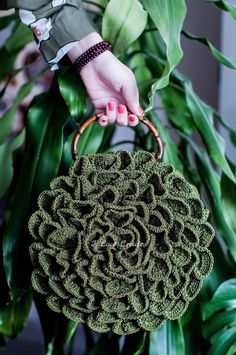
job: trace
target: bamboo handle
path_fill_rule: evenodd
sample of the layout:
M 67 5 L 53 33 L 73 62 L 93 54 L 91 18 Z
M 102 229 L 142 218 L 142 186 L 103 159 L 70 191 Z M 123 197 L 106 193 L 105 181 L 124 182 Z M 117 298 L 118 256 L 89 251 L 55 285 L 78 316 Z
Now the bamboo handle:
M 87 119 L 81 126 L 77 132 L 76 133 L 72 143 L 71 150 L 72 156 L 75 161 L 78 157 L 77 148 L 77 144 L 83 132 L 89 125 L 95 121 L 97 121 L 103 114 L 104 116 L 104 112 L 98 114 L 96 114 Z M 150 129 L 153 134 L 157 144 L 158 150 L 155 156 L 158 162 L 159 161 L 160 161 L 162 157 L 163 153 L 163 145 L 159 135 L 159 133 L 150 120 L 143 116 L 137 116 L 139 120 L 143 123 Z

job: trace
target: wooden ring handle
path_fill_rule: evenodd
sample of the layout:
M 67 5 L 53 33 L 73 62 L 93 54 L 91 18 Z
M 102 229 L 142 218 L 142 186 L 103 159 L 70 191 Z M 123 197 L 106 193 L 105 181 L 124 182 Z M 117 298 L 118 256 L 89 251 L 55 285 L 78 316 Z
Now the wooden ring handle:
M 74 160 L 78 158 L 77 148 L 77 144 L 83 132 L 89 125 L 95 121 L 97 121 L 101 116 L 105 114 L 103 111 L 102 113 L 96 114 L 87 119 L 81 126 L 76 133 L 72 143 L 71 149 L 71 153 Z M 139 120 L 143 123 L 150 129 L 153 134 L 157 144 L 158 150 L 155 156 L 155 157 L 159 162 L 161 160 L 163 153 L 163 145 L 158 132 L 150 120 L 143 116 L 137 116 Z M 132 114 L 130 113 L 128 112 L 128 114 Z

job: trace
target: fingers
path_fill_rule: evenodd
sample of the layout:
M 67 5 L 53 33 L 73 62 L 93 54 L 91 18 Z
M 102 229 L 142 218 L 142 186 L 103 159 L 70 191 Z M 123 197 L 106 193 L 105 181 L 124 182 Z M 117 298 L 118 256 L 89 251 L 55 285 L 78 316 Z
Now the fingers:
M 106 115 L 108 119 L 108 123 L 116 123 L 119 125 L 128 125 L 128 114 L 126 106 L 121 104 L 116 104 L 114 101 L 110 102 L 106 105 Z
M 136 126 L 139 122 L 139 120 L 137 116 L 132 114 L 131 113 L 128 117 L 128 122 L 129 126 L 133 126 L 132 127 Z
M 117 124 L 122 126 L 123 125 L 128 125 L 128 114 L 127 109 L 125 105 L 119 104 L 118 106 L 117 104 L 116 121 Z
M 132 114 L 128 115 L 127 107 L 124 105 L 115 103 L 113 100 L 106 105 L 105 115 L 103 115 L 99 118 L 98 123 L 102 126 L 106 126 L 107 124 L 111 124 L 115 123 L 121 126 L 126 126 L 128 125 L 133 127 L 137 125 L 139 122 L 139 120 L 136 115 Z
M 106 126 L 108 123 L 108 117 L 104 115 L 103 114 L 100 118 L 99 116 L 98 123 L 102 126 Z
M 116 103 L 112 101 L 113 102 L 109 102 L 106 106 L 106 115 L 108 118 L 108 123 L 110 123 L 110 124 L 115 122 L 116 118 L 116 113 L 117 107 Z
M 136 82 L 136 80 L 134 75 L 130 70 L 129 75 L 129 80 L 126 80 L 126 81 L 122 89 L 123 97 L 124 100 L 128 108 L 133 114 L 138 115 L 142 115 L 143 113 L 143 111 L 139 103 L 139 94 Z

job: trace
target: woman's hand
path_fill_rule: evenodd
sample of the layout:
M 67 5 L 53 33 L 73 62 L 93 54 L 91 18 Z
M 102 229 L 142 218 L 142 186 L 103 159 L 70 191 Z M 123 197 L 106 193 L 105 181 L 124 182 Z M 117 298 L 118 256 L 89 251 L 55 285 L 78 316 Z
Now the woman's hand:
M 135 77 L 132 71 L 115 57 L 110 51 L 106 51 L 91 61 L 81 70 L 80 74 L 89 95 L 97 113 L 104 111 L 106 114 L 100 117 L 98 121 L 100 125 L 104 126 L 110 123 L 116 123 L 120 125 L 125 125 L 136 126 L 139 122 L 137 115 L 142 115 L 143 111 L 139 104 L 139 95 Z M 99 42 L 102 41 L 102 37 L 97 33 L 92 33 L 81 40 L 78 45 L 72 48 L 68 54 L 73 63 L 77 57 L 90 47 Z M 133 114 L 128 115 L 128 110 Z

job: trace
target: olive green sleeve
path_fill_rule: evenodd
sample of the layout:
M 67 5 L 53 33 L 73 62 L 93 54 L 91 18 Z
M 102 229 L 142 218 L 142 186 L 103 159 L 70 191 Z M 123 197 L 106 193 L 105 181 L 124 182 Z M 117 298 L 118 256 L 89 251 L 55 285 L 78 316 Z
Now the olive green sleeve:
M 46 60 L 53 69 L 57 69 L 60 59 L 80 40 L 90 33 L 98 31 L 95 26 L 90 20 L 83 7 L 81 0 L 54 0 L 50 1 L 46 0 L 9 0 L 5 1 L 0 1 L 0 9 L 7 9 L 12 7 L 16 8 L 22 22 L 31 28 L 35 36 L 39 48 Z

